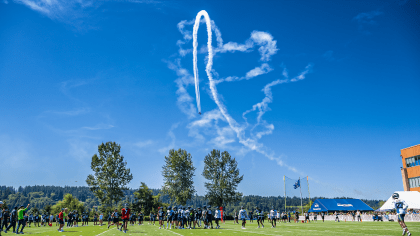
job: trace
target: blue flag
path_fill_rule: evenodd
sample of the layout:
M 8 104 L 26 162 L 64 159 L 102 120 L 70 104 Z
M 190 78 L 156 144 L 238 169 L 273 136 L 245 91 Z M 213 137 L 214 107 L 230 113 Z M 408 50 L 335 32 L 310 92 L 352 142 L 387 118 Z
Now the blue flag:
M 293 185 L 294 187 L 294 189 L 296 189 L 300 187 L 300 180 L 297 180 L 295 184 Z

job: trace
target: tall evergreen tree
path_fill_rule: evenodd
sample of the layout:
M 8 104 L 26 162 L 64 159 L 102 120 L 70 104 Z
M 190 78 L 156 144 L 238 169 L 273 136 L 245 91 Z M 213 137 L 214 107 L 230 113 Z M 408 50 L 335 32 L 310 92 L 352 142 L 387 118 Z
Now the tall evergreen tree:
M 169 205 L 170 204 L 165 204 L 160 201 L 160 197 L 161 197 L 160 193 L 156 195 L 153 195 L 153 191 L 150 189 L 148 187 L 144 182 L 141 182 L 141 186 L 139 188 L 136 192 L 134 192 L 135 199 L 136 201 L 132 204 L 132 208 L 133 210 L 138 212 L 138 211 L 142 210 L 144 215 L 149 215 L 151 211 L 157 212 L 158 211 L 158 207 L 165 207 Z
M 134 211 L 138 211 L 142 209 L 144 209 L 143 213 L 148 215 L 150 213 L 150 209 L 154 207 L 152 206 L 153 202 L 153 195 L 152 190 L 148 188 L 148 186 L 143 182 L 141 182 L 141 186 L 139 188 L 135 193 L 134 191 L 135 200 L 137 200 L 133 203 L 132 207 Z
M 164 185 L 162 191 L 163 193 L 168 195 L 171 201 L 180 204 L 185 205 L 187 200 L 191 199 L 195 192 L 195 189 L 193 185 L 193 180 L 194 172 L 196 168 L 193 165 L 192 158 L 191 154 L 186 151 L 181 149 L 177 150 L 171 149 L 168 156 L 165 156 L 165 165 L 163 166 L 162 173 L 164 180 Z
M 209 182 L 204 183 L 207 190 L 205 197 L 209 200 L 210 204 L 220 206 L 225 205 L 229 203 L 235 203 L 242 199 L 242 193 L 236 192 L 237 187 L 243 179 L 243 175 L 240 177 L 239 171 L 236 160 L 230 156 L 230 155 L 226 150 L 222 153 L 218 150 L 213 149 L 204 159 L 204 169 L 202 174 Z
M 121 146 L 113 142 L 107 142 L 98 146 L 99 157 L 97 154 L 92 155 L 91 168 L 94 172 L 94 175 L 89 175 L 86 180 L 87 183 L 93 193 L 100 201 L 102 205 L 107 205 L 109 206 L 119 201 L 124 195 L 123 190 L 129 190 L 126 186 L 133 178 L 129 168 L 127 168 L 127 162 L 124 161 L 124 157 L 120 154 Z

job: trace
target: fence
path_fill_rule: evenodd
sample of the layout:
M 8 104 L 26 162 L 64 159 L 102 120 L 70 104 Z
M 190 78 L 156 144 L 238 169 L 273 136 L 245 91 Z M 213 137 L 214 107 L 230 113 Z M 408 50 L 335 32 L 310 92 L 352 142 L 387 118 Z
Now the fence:
M 407 214 L 405 217 L 405 221 L 410 222 L 420 222 L 420 214 Z M 383 222 L 384 221 L 390 221 L 388 220 L 398 221 L 398 215 L 382 215 Z M 342 221 L 352 221 L 353 217 L 350 215 L 339 215 L 339 220 Z M 373 221 L 373 215 L 367 214 L 369 215 L 361 215 L 361 220 L 364 221 Z M 325 215 L 324 220 L 331 221 L 333 221 L 337 218 L 333 215 Z M 305 220 L 305 216 L 299 216 L 299 220 Z M 321 215 L 317 215 L 317 220 L 321 220 L 322 221 Z M 314 220 L 314 216 L 312 215 L 311 214 L 310 219 L 312 221 Z M 358 219 L 356 215 L 355 217 L 355 221 L 359 220 Z

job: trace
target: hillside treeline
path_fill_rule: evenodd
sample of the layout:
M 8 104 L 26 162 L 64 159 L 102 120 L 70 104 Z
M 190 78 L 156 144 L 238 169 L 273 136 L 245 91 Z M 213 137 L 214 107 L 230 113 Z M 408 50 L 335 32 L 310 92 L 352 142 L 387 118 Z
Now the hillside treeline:
M 66 186 L 62 187 L 58 186 L 32 186 L 20 187 L 16 189 L 12 187 L 0 186 L 0 199 L 6 202 L 7 206 L 11 207 L 23 205 L 31 204 L 31 207 L 35 207 L 39 209 L 44 209 L 45 206 L 50 206 L 55 205 L 58 201 L 63 200 L 64 194 L 70 194 L 84 204 L 87 209 L 91 209 L 95 206 L 99 206 L 99 201 L 93 194 L 88 187 L 74 187 Z M 284 211 L 285 207 L 285 199 L 281 196 L 262 197 L 262 196 L 251 195 L 242 197 L 239 202 L 232 204 L 226 204 L 225 209 L 227 214 L 232 215 L 235 211 L 239 211 L 240 207 L 242 206 L 249 210 L 253 209 L 257 206 L 261 208 L 265 213 L 273 207 L 276 209 Z M 186 205 L 191 206 L 195 208 L 199 206 L 208 205 L 208 200 L 203 196 L 194 195 L 192 199 L 188 200 Z M 287 197 L 286 201 L 287 211 L 299 210 L 300 211 L 301 199 L 296 197 L 291 198 Z M 131 189 L 124 192 L 125 196 L 120 202 L 132 203 L 135 201 L 134 194 L 136 190 Z M 380 208 L 380 200 L 361 200 L 374 209 Z M 161 194 L 160 202 L 161 202 L 173 205 L 175 204 L 170 202 L 169 197 Z M 157 189 L 152 189 L 153 195 L 158 195 L 161 191 Z M 308 205 L 309 201 L 309 198 L 303 198 L 303 205 Z M 315 197 L 312 199 L 323 198 L 321 197 Z

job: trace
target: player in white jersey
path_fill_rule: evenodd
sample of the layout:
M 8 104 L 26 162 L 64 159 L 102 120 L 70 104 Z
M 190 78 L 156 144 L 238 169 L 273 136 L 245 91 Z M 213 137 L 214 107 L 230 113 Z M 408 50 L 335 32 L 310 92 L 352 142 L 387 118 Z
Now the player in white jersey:
M 180 215 L 179 225 L 179 229 L 184 229 L 184 211 L 182 206 L 180 206 L 178 212 L 179 217 Z
M 280 211 L 277 211 L 277 217 L 276 215 L 277 222 L 279 222 L 281 218 L 280 213 Z
M 187 229 L 191 229 L 191 221 L 189 220 L 190 212 L 190 207 L 189 207 L 185 209 L 184 212 L 184 219 L 186 219 L 186 227 Z
M 215 218 L 215 222 L 217 226 L 216 225 L 216 229 L 219 228 L 220 228 L 219 223 L 219 222 L 221 219 L 221 210 L 220 212 L 219 207 L 216 207 L 214 218 Z
M 276 226 L 276 219 L 277 211 L 272 208 L 270 212 L 270 216 L 272 227 L 273 228 L 277 227 Z
M 242 229 L 245 229 L 246 221 L 246 220 L 248 217 L 246 210 L 242 209 L 244 208 L 242 206 L 241 209 L 239 212 L 239 217 L 241 218 L 242 222 Z
M 309 223 L 308 222 L 310 223 L 309 213 L 307 212 L 304 213 L 305 219 L 305 223 Z
M 405 225 L 404 219 L 408 206 L 404 200 L 399 199 L 399 195 L 398 193 L 394 193 L 392 196 L 394 200 L 393 203 L 395 208 L 398 215 L 398 221 L 403 230 L 403 234 L 401 235 L 405 235 L 407 233 L 408 236 L 411 236 L 411 234 L 407 228 L 406 223 Z
M 167 227 L 165 228 L 169 229 L 172 229 L 173 219 L 174 212 L 173 211 L 171 208 L 171 206 L 168 206 L 167 209 L 167 214 L 166 212 L 167 218 Z

